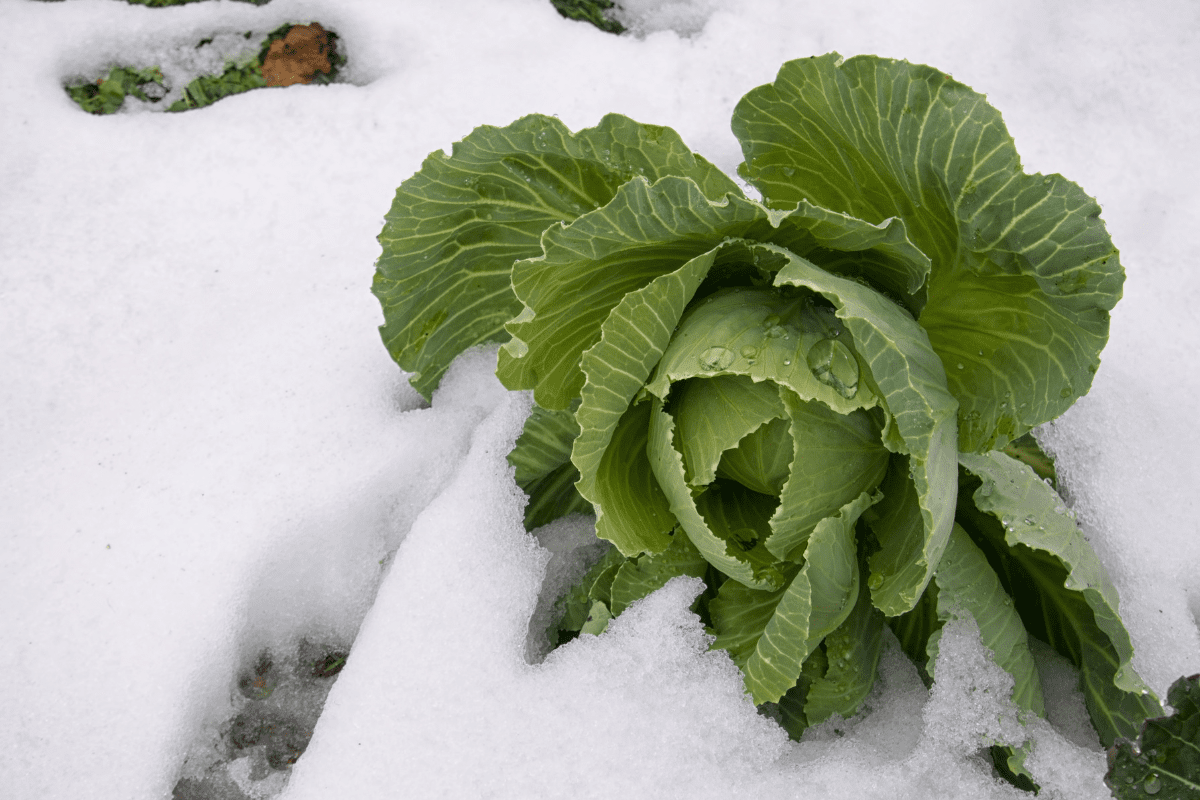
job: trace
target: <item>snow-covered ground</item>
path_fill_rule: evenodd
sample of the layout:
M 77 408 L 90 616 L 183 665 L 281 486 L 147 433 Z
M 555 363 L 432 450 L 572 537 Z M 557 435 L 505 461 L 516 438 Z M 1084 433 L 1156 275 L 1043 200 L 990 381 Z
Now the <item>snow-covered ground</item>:
M 1160 695 L 1176 676 L 1200 671 L 1199 372 L 1193 364 L 1200 337 L 1200 155 L 1200 6 L 1190 0 L 1036 2 L 715 0 L 626 3 L 641 34 L 615 37 L 561 18 L 545 0 L 276 0 L 263 7 L 216 1 L 157 11 L 110 0 L 0 0 L 0 606 L 0 795 L 15 800 L 167 798 L 233 713 L 238 676 L 267 647 L 282 653 L 303 638 L 354 648 L 283 798 L 488 797 L 1011 797 L 975 755 L 981 735 L 1014 735 L 1001 703 L 977 701 L 1002 694 L 970 629 L 948 633 L 932 694 L 901 655 L 889 650 L 867 714 L 792 743 L 752 708 L 728 659 L 706 651 L 702 629 L 686 609 L 697 586 L 673 582 L 597 637 L 585 637 L 532 665 L 525 650 L 550 552 L 590 536 L 586 519 L 560 524 L 536 542 L 519 527 L 522 500 L 503 463 L 529 402 L 498 387 L 487 352 L 462 358 L 427 409 L 388 358 L 375 329 L 382 317 L 369 291 L 380 228 L 395 189 L 425 158 L 482 124 L 504 124 L 531 111 L 556 114 L 575 130 L 611 111 L 676 128 L 693 148 L 732 174 L 741 155 L 727 123 L 735 101 L 791 58 L 828 52 L 873 53 L 933 64 L 984 93 L 1003 113 L 1029 171 L 1062 172 L 1098 198 L 1129 277 L 1094 391 L 1041 437 L 1058 456 L 1072 503 L 1119 589 L 1142 675 Z M 254 91 L 187 114 L 84 115 L 61 90 L 64 80 L 96 76 L 113 63 L 187 65 L 193 44 L 208 36 L 314 20 L 337 32 L 348 55 L 347 84 Z M 1103 798 L 1103 755 L 1082 730 L 1069 674 L 1047 662 L 1057 729 L 1038 725 L 1031 766 L 1047 797 Z M 281 777 L 250 786 L 278 792 Z

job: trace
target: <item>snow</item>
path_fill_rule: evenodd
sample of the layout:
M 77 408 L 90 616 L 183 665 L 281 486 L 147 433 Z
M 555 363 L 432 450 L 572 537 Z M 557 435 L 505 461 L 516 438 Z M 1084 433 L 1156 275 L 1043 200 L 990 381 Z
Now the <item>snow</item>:
M 1135 666 L 1160 696 L 1178 675 L 1200 672 L 1200 545 L 1197 323 L 1200 87 L 1200 8 L 1189 1 L 1010 3 L 723 0 L 625 3 L 636 34 L 617 38 L 559 17 L 545 0 L 274 1 L 263 7 L 212 1 L 158 11 L 106 0 L 0 2 L 7 68 L 0 80 L 0 490 L 1 782 L 12 799 L 167 797 L 237 709 L 237 677 L 264 650 L 294 648 L 301 638 L 354 647 L 281 797 L 868 797 L 1016 797 L 975 754 L 978 737 L 1003 718 L 1002 736 L 1015 735 L 1002 684 L 969 625 L 946 633 L 932 693 L 896 649 L 888 649 L 865 715 L 825 723 L 794 745 L 750 705 L 727 658 L 706 651 L 701 626 L 687 608 L 698 586 L 679 580 L 626 612 L 601 638 L 584 637 L 538 661 L 539 586 L 567 582 L 588 521 L 566 520 L 534 541 L 520 529 L 521 499 L 503 463 L 529 402 L 498 387 L 487 351 L 468 354 L 425 408 L 378 341 L 379 308 L 369 290 L 382 218 L 400 181 L 478 124 L 504 124 L 528 112 L 555 113 L 576 130 L 613 111 L 676 128 L 691 147 L 731 174 L 741 156 L 727 123 L 735 101 L 791 58 L 827 52 L 874 53 L 934 64 L 987 95 L 1004 114 L 1028 170 L 1064 173 L 1099 199 L 1129 276 L 1092 394 L 1038 436 L 1057 454 L 1071 504 L 1117 585 L 1137 652 Z M 337 32 L 349 56 L 347 84 L 255 91 L 182 115 L 130 111 L 104 119 L 79 112 L 60 86 L 120 63 L 187 65 L 200 38 L 314 20 Z M 1048 797 L 1102 798 L 1103 755 L 1087 737 L 1069 672 L 1043 658 L 1052 726 L 1033 722 L 1031 767 Z M 978 715 L 961 714 L 965 697 L 988 694 Z

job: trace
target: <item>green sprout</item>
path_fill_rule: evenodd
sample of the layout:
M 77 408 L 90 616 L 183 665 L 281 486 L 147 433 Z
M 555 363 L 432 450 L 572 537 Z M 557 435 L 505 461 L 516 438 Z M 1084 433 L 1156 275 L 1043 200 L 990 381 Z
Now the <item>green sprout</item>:
M 164 83 L 164 78 L 158 67 L 149 67 L 139 70 L 126 67 L 114 67 L 105 78 L 98 79 L 93 83 L 86 83 L 65 87 L 68 94 L 83 110 L 96 115 L 116 113 L 122 106 L 126 97 L 131 95 L 144 102 L 157 102 L 165 96 L 168 90 Z
M 263 72 L 274 43 L 287 37 L 294 28 L 303 27 L 292 23 L 286 23 L 268 33 L 254 57 L 240 62 L 228 61 L 219 75 L 200 75 L 183 88 L 182 95 L 164 110 L 172 112 L 185 111 L 208 106 L 223 98 L 272 85 L 270 78 Z M 114 67 L 106 78 L 64 87 L 69 96 L 84 110 L 97 115 L 117 113 L 128 95 L 146 102 L 157 103 L 171 91 L 159 66 L 139 70 L 128 67 Z M 323 56 L 328 59 L 328 71 L 319 69 L 295 82 L 323 85 L 337 80 L 339 71 L 346 63 L 347 59 L 338 46 L 338 35 L 317 26 L 327 38 Z M 213 38 L 205 38 L 197 44 L 197 48 L 211 44 Z M 145 0 L 149 3 L 166 4 L 168 0 Z M 250 39 L 254 32 L 245 32 L 243 37 Z
M 552 4 L 562 17 L 574 20 L 583 21 L 593 25 L 603 31 L 615 34 L 622 33 L 627 29 L 620 23 L 604 14 L 606 10 L 613 8 L 614 4 L 609 0 L 551 0 Z

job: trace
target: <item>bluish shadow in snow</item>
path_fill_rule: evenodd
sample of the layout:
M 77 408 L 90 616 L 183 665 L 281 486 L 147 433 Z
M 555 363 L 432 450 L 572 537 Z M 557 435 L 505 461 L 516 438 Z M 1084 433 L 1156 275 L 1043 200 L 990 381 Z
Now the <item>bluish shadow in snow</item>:
M 211 710 L 205 717 L 220 720 L 196 731 L 174 791 L 176 800 L 275 796 L 284 788 L 290 768 L 304 752 L 336 678 L 349 659 L 358 630 L 373 603 L 380 584 L 416 517 L 444 488 L 466 455 L 472 432 L 501 395 L 498 386 L 490 392 L 460 377 L 469 365 L 494 363 L 494 350 L 467 355 L 447 375 L 430 408 L 405 412 L 407 446 L 390 466 L 344 504 L 311 510 L 274 540 L 275 549 L 263 555 L 246 594 L 235 681 L 220 709 Z M 396 403 L 414 406 L 418 399 L 400 390 Z

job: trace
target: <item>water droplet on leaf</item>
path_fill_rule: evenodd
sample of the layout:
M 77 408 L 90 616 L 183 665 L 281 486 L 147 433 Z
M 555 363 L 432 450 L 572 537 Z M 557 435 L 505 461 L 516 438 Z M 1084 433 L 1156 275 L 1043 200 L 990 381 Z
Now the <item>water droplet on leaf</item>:
M 699 365 L 701 369 L 708 371 L 722 370 L 728 368 L 733 362 L 735 358 L 734 353 L 725 347 L 715 346 L 707 349 L 699 356 Z
M 857 393 L 860 372 L 858 363 L 849 347 L 842 343 L 831 338 L 819 340 L 809 351 L 807 357 L 808 366 L 818 380 L 832 388 L 845 398 L 850 399 Z
M 884 577 L 879 573 L 872 573 L 867 582 L 869 588 L 873 590 L 879 589 L 884 584 Z
M 1147 778 L 1143 784 L 1144 791 L 1148 794 L 1156 794 L 1161 790 L 1162 786 L 1161 781 L 1158 775 L 1152 774 Z
M 758 348 L 748 345 L 741 348 L 740 352 L 743 358 L 752 359 L 758 354 Z

